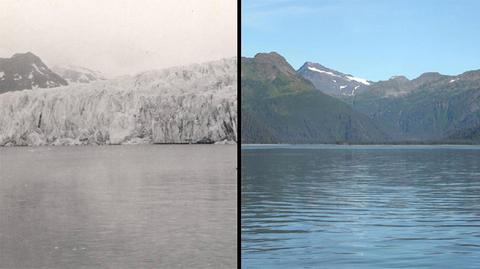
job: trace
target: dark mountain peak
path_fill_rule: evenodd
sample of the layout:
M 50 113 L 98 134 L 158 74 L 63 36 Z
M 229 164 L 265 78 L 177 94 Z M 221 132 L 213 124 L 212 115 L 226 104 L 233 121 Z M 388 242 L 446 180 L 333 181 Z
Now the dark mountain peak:
M 257 53 L 254 57 L 257 61 L 268 62 L 284 65 L 289 65 L 285 58 L 283 56 L 276 52 L 271 52 L 267 53 Z
M 12 58 L 21 57 L 39 57 L 37 56 L 33 53 L 29 51 L 28 52 L 22 53 L 15 53 L 12 57 Z
M 435 77 L 444 76 L 438 72 L 426 72 L 422 74 L 418 77 L 420 78 L 421 77 Z
M 254 61 L 258 63 L 271 65 L 281 72 L 289 75 L 293 75 L 296 74 L 296 73 L 292 66 L 287 62 L 285 58 L 276 52 L 271 52 L 269 53 L 259 53 L 254 56 Z
M 44 64 L 40 58 L 31 52 L 24 53 L 16 53 L 10 58 L 6 58 L 0 59 L 0 93 L 19 90 L 37 88 L 47 88 L 56 87 L 69 84 L 65 80 L 51 70 Z
M 41 60 L 38 56 L 31 52 L 28 52 L 24 53 L 16 53 L 10 58 L 13 60 L 23 60 L 35 62 L 41 62 Z
M 257 90 L 262 89 L 256 93 L 261 93 L 267 96 L 278 96 L 295 93 L 304 92 L 315 92 L 315 89 L 311 82 L 298 75 L 289 63 L 285 61 L 285 59 L 277 53 L 260 53 L 251 58 L 242 58 L 241 71 L 242 82 L 249 84 L 249 86 L 242 86 L 242 90 L 248 91 L 254 88 Z
M 257 53 L 254 57 L 254 58 L 259 59 L 263 59 L 275 61 L 281 61 L 286 62 L 286 60 L 283 56 L 276 52 L 272 51 L 273 52 L 265 53 Z
M 369 91 L 379 93 L 385 96 L 398 96 L 405 95 L 413 89 L 413 83 L 409 79 L 404 76 L 392 76 L 390 79 L 373 83 L 369 89 Z
M 312 62 L 311 62 L 308 61 L 303 64 L 301 68 L 306 67 L 304 68 L 312 67 L 323 70 L 330 70 L 330 69 L 318 63 Z
M 297 72 L 301 73 L 310 70 L 308 71 L 320 72 L 326 74 L 343 76 L 346 75 L 342 73 L 324 66 L 320 64 L 315 62 L 311 62 L 307 61 L 301 66 Z
M 448 77 L 437 72 L 426 72 L 422 74 L 417 78 L 414 80 L 432 80 L 441 79 L 446 77 Z
M 415 87 L 418 87 L 427 83 L 430 83 L 442 80 L 449 77 L 450 76 L 443 75 L 437 72 L 428 72 L 421 74 L 419 77 L 411 81 L 415 84 Z

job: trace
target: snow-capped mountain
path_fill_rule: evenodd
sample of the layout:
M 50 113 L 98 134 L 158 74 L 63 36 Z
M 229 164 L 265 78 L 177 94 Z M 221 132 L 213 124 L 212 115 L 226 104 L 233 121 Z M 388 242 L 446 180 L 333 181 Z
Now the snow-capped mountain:
M 364 91 L 367 89 L 371 82 L 365 79 L 342 73 L 332 69 L 323 66 L 317 63 L 307 62 L 296 72 L 313 83 L 316 89 L 333 96 L 352 96 Z
M 50 88 L 69 84 L 65 80 L 46 66 L 39 57 L 30 52 L 26 53 L 19 53 L 15 54 L 10 58 L 0 58 L 0 94 L 10 91 L 14 91 L 26 89 L 39 88 Z
M 190 143 L 212 141 L 237 141 L 237 58 L 218 61 L 184 67 L 177 67 L 141 73 L 135 76 L 127 76 L 109 80 L 100 80 L 85 84 L 77 84 L 49 89 L 42 89 L 8 92 L 0 95 L 0 145 L 64 145 L 87 144 L 163 143 Z
M 105 80 L 106 78 L 101 72 L 92 70 L 84 67 L 75 66 L 71 65 L 65 66 L 56 66 L 52 67 L 52 70 L 63 78 L 70 83 L 89 83 L 93 81 L 101 80 Z

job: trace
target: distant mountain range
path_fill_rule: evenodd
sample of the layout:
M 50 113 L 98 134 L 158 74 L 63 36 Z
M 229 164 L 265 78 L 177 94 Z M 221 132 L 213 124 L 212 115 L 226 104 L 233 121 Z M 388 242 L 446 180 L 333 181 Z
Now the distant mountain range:
M 14 54 L 11 58 L 0 58 L 0 94 L 5 92 L 22 90 L 26 89 L 49 88 L 65 86 L 71 83 L 89 83 L 98 80 L 106 80 L 105 76 L 99 72 L 82 67 L 72 66 L 65 66 L 63 67 L 57 66 L 50 68 L 37 56 L 31 52 Z
M 403 76 L 396 76 L 384 81 L 374 82 L 337 71 L 312 62 L 306 62 L 297 72 L 277 53 L 261 53 L 252 58 L 242 58 L 242 141 L 253 143 L 296 143 L 300 142 L 311 143 L 331 143 L 335 142 L 362 143 L 480 143 L 480 70 L 466 72 L 457 76 L 448 76 L 433 72 L 425 73 L 415 79 L 410 80 Z M 308 105 L 297 96 L 311 94 L 312 89 L 324 94 L 310 97 Z M 280 93 L 287 106 L 279 107 L 276 101 Z M 329 136 L 322 136 L 338 129 L 345 131 Z M 320 136 L 311 136 L 312 127 Z M 348 116 L 346 122 L 344 117 L 338 117 L 339 113 Z M 276 70 L 285 76 L 274 76 Z M 312 123 L 311 118 L 317 118 L 317 124 Z M 294 137 L 309 137 L 309 139 L 298 139 Z M 285 83 L 285 81 L 298 81 L 295 83 Z M 357 128 L 352 129 L 352 122 Z
M 404 78 L 395 78 L 373 84 L 369 90 L 354 97 L 344 99 L 358 111 L 365 113 L 379 126 L 397 140 L 421 141 L 426 140 L 445 141 L 463 139 L 459 134 L 471 129 L 480 128 L 480 71 L 472 71 L 456 76 L 446 76 L 435 73 L 427 73 L 411 81 Z
M 241 107 L 242 139 L 242 143 L 328 143 L 361 142 L 376 140 L 386 140 L 386 135 L 366 116 L 353 110 L 349 105 L 316 89 L 312 83 L 298 74 L 284 58 L 276 53 L 259 53 L 253 58 L 241 58 L 241 92 L 242 102 Z

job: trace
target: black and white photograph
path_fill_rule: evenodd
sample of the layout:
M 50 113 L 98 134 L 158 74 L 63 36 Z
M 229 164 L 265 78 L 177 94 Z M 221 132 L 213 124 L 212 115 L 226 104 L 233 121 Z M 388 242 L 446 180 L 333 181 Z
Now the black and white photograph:
M 237 141 L 239 136 L 237 122 L 237 0 L 82 0 L 0 0 L 0 269 L 41 268 L 237 268 Z

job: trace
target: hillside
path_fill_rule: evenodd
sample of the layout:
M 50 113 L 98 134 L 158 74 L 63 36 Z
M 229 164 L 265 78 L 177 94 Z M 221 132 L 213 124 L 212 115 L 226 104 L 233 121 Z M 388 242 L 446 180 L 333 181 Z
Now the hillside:
M 376 124 L 380 126 L 396 140 L 448 140 L 455 133 L 463 133 L 475 126 L 480 125 L 480 80 L 475 71 L 456 76 L 446 76 L 435 73 L 427 73 L 411 81 L 403 78 L 401 82 L 395 81 L 399 78 L 394 78 L 389 81 L 382 81 L 373 84 L 367 92 L 361 93 L 350 100 L 355 109 L 368 115 Z
M 342 143 L 374 141 L 384 141 L 386 137 L 365 115 L 355 112 L 346 104 L 315 89 L 311 82 L 300 76 L 296 72 L 284 58 L 275 52 L 270 53 L 259 53 L 253 58 L 242 58 L 241 64 L 242 126 L 242 142 L 247 143 Z

